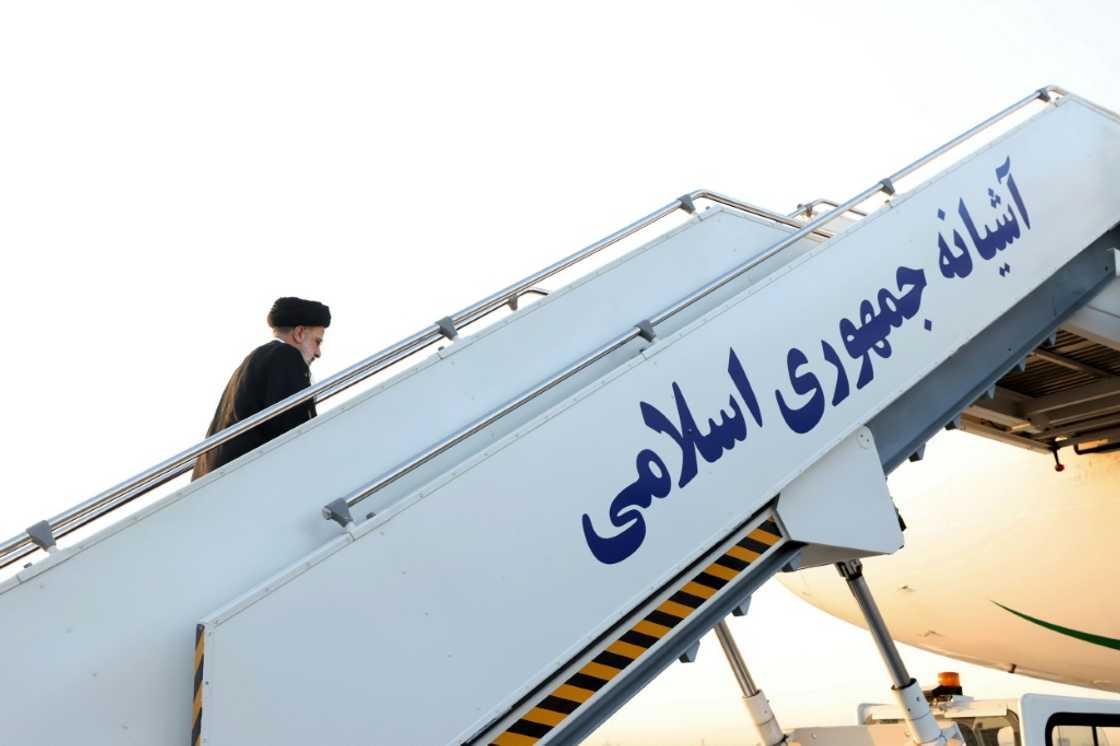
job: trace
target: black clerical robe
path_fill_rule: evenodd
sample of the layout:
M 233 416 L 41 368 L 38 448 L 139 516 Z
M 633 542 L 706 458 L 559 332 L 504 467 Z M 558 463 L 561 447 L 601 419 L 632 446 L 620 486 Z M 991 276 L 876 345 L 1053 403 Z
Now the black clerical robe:
M 247 418 L 301 390 L 310 386 L 310 370 L 299 349 L 278 340 L 273 340 L 250 353 L 232 375 L 223 393 L 207 433 L 208 437 Z M 192 481 L 254 449 L 316 416 L 315 401 L 308 401 L 280 414 L 199 457 L 194 470 Z

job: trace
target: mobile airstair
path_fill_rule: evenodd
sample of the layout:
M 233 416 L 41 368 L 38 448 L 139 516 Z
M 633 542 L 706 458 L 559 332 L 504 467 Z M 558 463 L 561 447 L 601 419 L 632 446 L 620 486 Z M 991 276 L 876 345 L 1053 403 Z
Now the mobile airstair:
M 780 570 L 837 562 L 857 592 L 860 557 L 895 552 L 904 536 L 883 477 L 944 427 L 961 427 L 1047 453 L 1120 437 L 1115 424 L 1087 405 L 1120 394 L 1115 375 L 1076 358 L 1079 351 L 1120 340 L 1115 254 L 1120 218 L 1120 118 L 1057 87 L 1036 92 L 844 203 L 781 215 L 707 191 L 690 193 L 579 252 L 0 545 L 0 566 L 32 561 L 0 585 L 0 729 L 5 743 L 162 744 L 519 744 L 576 742 L 672 662 L 693 657 L 700 637 L 715 627 L 735 663 L 722 618 L 745 611 L 752 591 Z M 272 443 L 116 522 L 117 509 L 189 470 L 198 454 L 311 397 L 328 398 L 436 344 L 431 355 Z M 687 221 L 532 304 L 523 301 L 552 276 L 683 210 Z M 1043 386 L 1036 365 L 1056 360 L 1094 380 Z M 470 325 L 507 306 L 515 313 L 471 335 Z M 1045 406 L 1031 411 L 1018 385 L 1035 385 Z M 1065 410 L 1064 429 L 1037 417 Z M 866 215 L 857 210 L 877 196 L 887 201 Z M 985 138 L 967 157 L 951 157 Z

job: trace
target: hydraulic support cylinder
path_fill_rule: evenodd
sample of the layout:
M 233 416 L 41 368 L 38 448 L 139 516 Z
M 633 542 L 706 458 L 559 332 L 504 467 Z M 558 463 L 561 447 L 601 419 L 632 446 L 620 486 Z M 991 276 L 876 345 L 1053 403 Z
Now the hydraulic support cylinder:
M 892 680 L 892 689 L 910 727 L 911 736 L 917 744 L 945 744 L 946 740 L 931 711 L 919 684 L 909 674 L 863 576 L 862 564 L 857 560 L 837 563 L 837 568 L 846 581 L 864 617 L 870 632 Z
M 743 700 L 757 732 L 760 743 L 764 746 L 777 746 L 787 741 L 774 715 L 764 694 L 755 684 L 727 625 L 722 620 L 714 627 L 717 637 L 743 694 Z

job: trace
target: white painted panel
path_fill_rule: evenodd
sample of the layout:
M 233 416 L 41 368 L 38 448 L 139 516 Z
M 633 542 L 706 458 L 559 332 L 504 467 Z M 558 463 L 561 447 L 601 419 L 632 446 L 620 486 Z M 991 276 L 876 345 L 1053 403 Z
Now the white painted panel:
M 788 234 L 785 230 L 724 211 L 713 211 L 481 333 L 457 343 L 408 372 L 186 488 L 123 523 L 24 572 L 0 590 L 0 703 L 5 739 L 32 742 L 45 722 L 59 743 L 151 745 L 184 742 L 191 727 L 194 626 L 200 617 L 338 535 L 338 527 L 321 519 L 320 506 L 367 483 L 440 438 L 476 419 L 649 315 Z M 416 477 L 426 481 L 548 405 L 547 397 L 475 439 Z M 362 505 L 363 511 L 382 508 L 412 484 L 406 478 L 384 496 Z M 57 718 L 61 696 L 68 716 Z M 552 397 L 567 396 L 563 386 Z
M 802 552 L 800 566 L 804 568 L 874 555 L 892 553 L 903 545 L 903 537 L 896 511 L 888 491 L 879 456 L 871 431 L 865 427 L 855 432 L 783 489 L 778 501 L 777 512 L 786 536 L 791 540 L 809 544 Z
M 1111 186 L 1120 163 L 1120 128 L 1114 119 L 1067 98 L 930 182 L 778 272 L 531 423 L 357 530 L 357 538 L 268 583 L 270 587 L 216 616 L 204 729 L 217 743 L 336 741 L 451 743 L 469 736 L 737 524 L 1118 221 L 1120 194 Z M 680 428 L 674 384 L 706 435 L 733 401 L 747 422 L 746 436 L 720 457 L 716 447 L 688 485 L 680 486 L 685 451 L 643 423 L 640 402 L 649 402 Z M 637 454 L 655 452 L 675 484 L 662 488 L 656 466 L 644 490 L 627 502 Z M 945 263 L 964 277 L 942 275 L 938 235 L 955 245 L 954 229 L 972 260 L 967 274 L 962 260 Z M 733 350 L 760 405 L 761 426 L 747 412 L 745 389 L 728 374 Z M 586 540 L 585 521 L 603 535 L 612 563 L 598 560 Z M 778 403 L 810 413 L 819 397 L 823 406 L 801 424 Z M 1014 244 L 998 229 L 996 218 L 1019 224 Z M 343 633 L 343 651 L 335 655 L 322 640 Z M 301 677 L 324 685 L 292 688 L 290 681 Z M 845 348 L 843 319 L 855 320 Z M 857 385 L 861 368 L 874 375 Z M 830 364 L 822 340 L 837 354 Z M 979 235 L 972 239 L 964 214 Z

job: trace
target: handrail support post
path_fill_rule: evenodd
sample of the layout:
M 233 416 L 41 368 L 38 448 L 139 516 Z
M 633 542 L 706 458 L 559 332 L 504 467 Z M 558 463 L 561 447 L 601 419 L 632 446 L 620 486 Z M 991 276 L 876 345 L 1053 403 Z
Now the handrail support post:
M 41 549 L 49 553 L 54 552 L 58 549 L 53 531 L 49 521 L 42 520 L 27 528 L 26 533 L 30 540 Z
M 437 321 L 436 324 L 441 335 L 442 335 L 451 341 L 456 341 L 458 334 L 454 320 L 449 316 L 445 316 Z
M 334 521 L 345 529 L 354 523 L 348 502 L 343 498 L 339 498 L 322 507 L 322 514 L 325 519 Z

